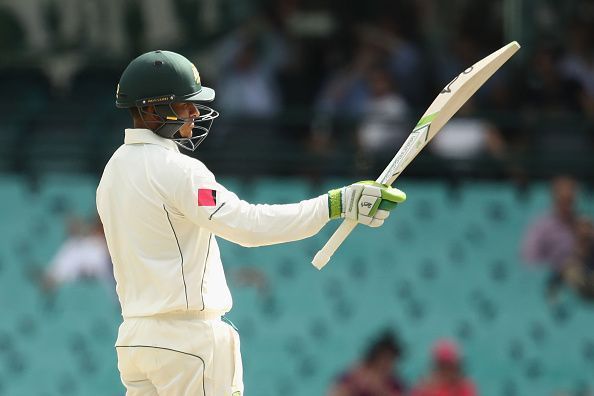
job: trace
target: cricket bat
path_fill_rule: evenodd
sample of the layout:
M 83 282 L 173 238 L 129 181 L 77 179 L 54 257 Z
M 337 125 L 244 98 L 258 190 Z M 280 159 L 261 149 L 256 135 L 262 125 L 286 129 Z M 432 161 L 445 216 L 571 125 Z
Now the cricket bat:
M 395 181 L 408 165 L 461 107 L 520 47 L 517 41 L 513 41 L 466 69 L 445 86 L 427 109 L 395 156 L 376 181 L 380 183 L 390 185 Z M 311 263 L 317 268 L 322 269 L 334 253 L 356 226 L 357 222 L 353 220 L 345 220 L 339 227 L 323 247 L 315 256 Z

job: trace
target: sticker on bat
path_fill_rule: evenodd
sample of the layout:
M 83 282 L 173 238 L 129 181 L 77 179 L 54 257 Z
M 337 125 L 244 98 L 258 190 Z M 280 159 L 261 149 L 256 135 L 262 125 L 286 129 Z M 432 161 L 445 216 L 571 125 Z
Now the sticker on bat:
M 428 133 L 430 124 L 426 124 L 424 127 L 414 130 L 409 136 L 397 154 L 393 159 L 389 166 L 390 170 L 388 174 L 390 175 L 386 180 L 382 180 L 382 183 L 386 183 L 386 181 L 391 179 L 397 176 L 406 165 L 418 154 L 420 150 L 425 144 L 427 140 L 426 137 Z
M 474 66 L 471 66 L 465 70 L 459 75 L 458 75 L 449 83 L 448 83 L 440 93 L 442 94 L 447 93 L 451 93 L 451 87 L 454 82 L 458 79 L 460 75 L 464 74 L 468 74 L 473 70 Z

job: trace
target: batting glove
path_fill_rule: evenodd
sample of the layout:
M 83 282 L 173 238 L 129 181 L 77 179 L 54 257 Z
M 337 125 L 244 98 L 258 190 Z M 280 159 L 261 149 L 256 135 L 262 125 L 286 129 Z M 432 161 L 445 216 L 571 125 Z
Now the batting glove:
M 361 181 L 352 185 L 328 191 L 328 196 L 330 219 L 344 218 L 353 220 L 359 223 L 373 227 L 380 227 L 389 215 L 390 211 L 398 205 L 406 200 L 406 194 L 402 191 L 392 187 L 372 181 Z

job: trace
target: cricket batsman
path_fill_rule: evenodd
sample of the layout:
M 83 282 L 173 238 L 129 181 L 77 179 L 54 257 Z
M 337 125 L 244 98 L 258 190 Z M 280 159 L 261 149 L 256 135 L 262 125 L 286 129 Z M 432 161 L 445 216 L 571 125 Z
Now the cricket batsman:
M 183 56 L 170 51 L 154 51 L 142 55 L 132 61 L 121 75 L 116 96 L 116 107 L 129 109 L 134 127 L 125 131 L 124 144 L 116 150 L 106 166 L 97 190 L 97 205 L 112 259 L 123 320 L 116 341 L 119 371 L 128 396 L 243 396 L 242 366 L 238 332 L 220 318 L 232 308 L 232 298 L 226 282 L 216 236 L 247 247 L 275 244 L 303 239 L 314 235 L 331 219 L 348 218 L 373 227 L 381 226 L 392 208 L 407 199 L 403 191 L 373 182 L 359 182 L 298 203 L 282 205 L 254 205 L 244 201 L 216 181 L 214 176 L 202 162 L 180 153 L 179 146 L 193 151 L 205 139 L 218 112 L 203 104 L 215 100 L 215 91 L 202 85 L 196 66 Z

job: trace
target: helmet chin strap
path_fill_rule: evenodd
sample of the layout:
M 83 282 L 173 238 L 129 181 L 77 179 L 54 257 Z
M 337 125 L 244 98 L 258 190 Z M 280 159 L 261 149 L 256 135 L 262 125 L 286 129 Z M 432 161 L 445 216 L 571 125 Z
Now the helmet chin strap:
M 173 109 L 169 103 L 165 105 L 156 105 L 155 110 L 157 114 L 163 122 L 154 132 L 155 133 L 160 136 L 168 139 L 172 139 L 176 134 L 179 134 L 179 131 L 186 121 L 180 119 Z

